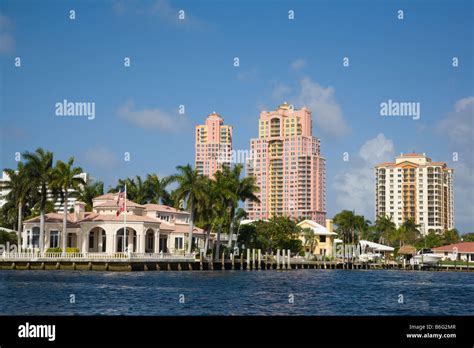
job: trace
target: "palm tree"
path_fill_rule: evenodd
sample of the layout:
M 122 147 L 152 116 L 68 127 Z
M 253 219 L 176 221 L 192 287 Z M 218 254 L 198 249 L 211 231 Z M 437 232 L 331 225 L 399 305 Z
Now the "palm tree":
M 68 204 L 69 190 L 75 190 L 77 193 L 87 183 L 79 176 L 82 172 L 82 168 L 78 167 L 73 167 L 74 161 L 72 157 L 66 162 L 58 160 L 54 169 L 51 182 L 51 188 L 55 189 L 58 191 L 62 201 L 64 210 L 63 215 L 62 244 L 62 253 L 64 257 L 66 255 L 67 227 Z
M 207 231 L 206 235 L 205 246 L 205 254 L 206 256 L 209 248 L 210 240 L 210 235 L 216 225 L 220 225 L 221 223 L 220 219 L 222 215 L 222 208 L 218 199 L 219 195 L 219 191 L 215 181 L 211 180 L 207 177 L 203 177 L 203 182 L 206 182 L 203 186 L 204 194 L 206 201 L 201 204 L 199 215 L 199 219 L 201 222 L 201 226 Z
M 78 199 L 86 204 L 85 209 L 87 211 L 92 211 L 93 205 L 93 199 L 104 194 L 104 183 L 100 181 L 95 181 L 97 182 L 90 182 L 85 185 L 82 186 L 81 190 L 78 191 Z
M 39 202 L 40 220 L 40 251 L 43 251 L 44 247 L 45 210 L 47 201 L 48 191 L 48 185 L 50 185 L 53 174 L 53 153 L 49 151 L 46 151 L 39 147 L 34 153 L 27 152 L 23 154 L 23 157 L 26 161 L 25 167 L 27 174 L 31 181 L 31 185 L 36 188 L 38 188 L 37 197 Z M 35 190 L 31 191 L 36 193 Z
M 193 233 L 194 225 L 198 210 L 201 210 L 202 202 L 206 201 L 204 184 L 206 182 L 201 175 L 189 165 L 176 167 L 178 174 L 173 175 L 169 178 L 170 182 L 178 182 L 178 188 L 174 191 L 178 205 L 180 201 L 186 202 L 186 209 L 190 211 L 190 224 L 189 239 L 187 249 L 187 254 L 191 254 L 192 249 Z
M 401 227 L 403 230 L 405 234 L 404 241 L 412 244 L 416 242 L 420 235 L 420 229 L 421 225 L 415 223 L 414 219 L 409 218 L 404 221 Z
M 443 238 L 445 243 L 448 244 L 453 244 L 459 242 L 459 233 L 457 229 L 455 227 L 454 229 L 448 230 L 445 231 L 444 234 Z
M 20 161 L 18 164 L 17 170 L 7 169 L 4 170 L 11 180 L 6 181 L 1 184 L 2 189 L 10 191 L 7 196 L 8 201 L 12 202 L 18 210 L 18 216 L 17 235 L 18 249 L 20 249 L 22 244 L 21 239 L 22 226 L 23 210 L 27 200 L 33 188 L 31 179 L 27 175 L 24 164 Z
M 396 226 L 394 222 L 391 220 L 391 216 L 385 215 L 379 215 L 376 219 L 374 226 L 374 229 L 378 232 L 379 238 L 378 242 L 380 243 L 384 243 L 385 241 L 389 241 L 391 237 L 390 237 L 394 232 L 396 230 Z
M 148 174 L 146 179 L 144 183 L 144 187 L 146 198 L 149 203 L 153 203 L 158 204 L 160 203 L 165 204 L 168 200 L 169 202 L 170 196 L 166 189 L 170 182 L 170 178 L 166 177 L 159 179 L 156 174 Z
M 229 172 L 230 176 L 230 186 L 229 188 L 232 193 L 234 200 L 229 201 L 229 213 L 230 229 L 228 245 L 229 250 L 231 250 L 233 241 L 231 237 L 232 236 L 234 219 L 235 214 L 239 201 L 244 202 L 248 200 L 255 202 L 260 202 L 256 194 L 260 189 L 256 184 L 256 179 L 254 176 L 250 176 L 242 178 L 240 178 L 243 167 L 243 164 L 238 164 Z M 223 168 L 226 172 L 227 167 Z
M 229 224 L 229 240 L 231 236 L 230 232 L 231 230 L 229 218 L 232 214 L 231 210 L 238 200 L 234 187 L 236 183 L 232 172 L 225 166 L 222 171 L 217 171 L 214 175 L 213 186 L 214 184 L 213 206 L 217 213 L 218 229 L 217 232 L 215 260 L 218 261 L 220 254 L 220 243 L 222 228 L 223 226 L 227 226 L 227 221 Z
M 311 228 L 303 228 L 302 231 L 305 242 L 304 244 L 305 246 L 309 244 L 310 248 L 310 254 L 312 255 L 315 242 L 317 242 L 314 232 Z
M 240 208 L 239 207 L 236 211 L 234 220 L 237 224 L 236 242 L 238 241 L 241 224 L 242 219 L 243 219 L 247 218 L 248 214 L 247 213 L 244 209 Z
M 371 222 L 368 220 L 362 215 L 356 215 L 354 221 L 354 230 L 357 231 L 357 242 L 362 239 L 364 239 L 364 235 L 368 237 L 368 234 Z
M 337 226 L 337 232 L 342 236 L 343 242 L 343 262 L 345 262 L 345 246 L 347 241 L 351 240 L 351 242 L 354 242 L 354 231 L 355 227 L 356 219 L 355 215 L 353 211 L 343 210 L 343 211 L 335 215 L 333 219 L 334 222 Z

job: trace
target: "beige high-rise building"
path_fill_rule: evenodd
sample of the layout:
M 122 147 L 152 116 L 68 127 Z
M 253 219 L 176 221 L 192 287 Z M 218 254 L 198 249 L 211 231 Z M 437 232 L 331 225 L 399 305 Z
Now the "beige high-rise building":
M 312 135 L 312 124 L 311 111 L 305 107 L 296 111 L 285 102 L 277 110 L 268 112 L 264 111 L 260 113 L 258 138 L 251 139 L 251 155 L 247 162 L 247 174 L 256 177 L 257 184 L 260 188 L 258 195 L 260 203 L 246 201 L 246 208 L 250 219 L 267 219 L 276 215 L 286 215 L 296 219 L 301 218 L 314 220 L 323 226 L 326 222 L 325 179 L 325 161 L 320 152 L 320 140 Z
M 213 177 L 215 172 L 222 169 L 222 166 L 226 165 L 230 165 L 232 157 L 232 126 L 224 125 L 224 121 L 222 117 L 214 112 L 206 118 L 204 125 L 197 125 L 195 129 L 195 162 L 196 170 L 202 175 Z
M 453 169 L 448 168 L 445 162 L 434 162 L 424 154 L 411 153 L 398 155 L 394 162 L 381 163 L 375 167 L 376 180 L 375 184 L 376 206 L 376 216 L 382 215 L 391 216 L 393 221 L 398 227 L 406 220 L 410 218 L 420 225 L 422 234 L 427 234 L 432 231 L 439 233 L 454 228 L 453 176 Z

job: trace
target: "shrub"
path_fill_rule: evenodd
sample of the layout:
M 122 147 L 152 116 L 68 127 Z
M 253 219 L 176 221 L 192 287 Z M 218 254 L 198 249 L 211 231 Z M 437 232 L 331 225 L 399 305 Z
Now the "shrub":
M 62 252 L 62 249 L 57 247 L 55 248 L 48 248 L 46 251 L 46 253 L 57 253 Z
M 62 252 L 62 248 L 58 247 L 54 248 L 48 248 L 46 251 L 46 253 L 60 253 Z M 77 248 L 72 248 L 68 247 L 67 249 L 66 247 L 66 253 L 79 253 L 79 249 Z

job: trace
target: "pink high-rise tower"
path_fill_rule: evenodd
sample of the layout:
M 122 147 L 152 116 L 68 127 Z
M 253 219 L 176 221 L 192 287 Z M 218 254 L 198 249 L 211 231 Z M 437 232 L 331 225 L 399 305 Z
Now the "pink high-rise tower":
M 259 197 L 260 203 L 246 201 L 246 208 L 250 219 L 267 219 L 275 215 L 286 215 L 295 219 L 302 218 L 314 220 L 324 226 L 326 222 L 325 181 L 325 158 L 321 157 L 320 150 L 320 140 L 312 135 L 312 126 L 311 111 L 305 107 L 300 110 L 295 110 L 285 102 L 275 111 L 268 112 L 264 111 L 260 113 L 258 138 L 251 139 L 251 154 L 247 162 L 247 174 L 255 176 L 260 190 Z
M 232 126 L 224 125 L 224 121 L 222 117 L 214 112 L 206 118 L 204 125 L 196 125 L 195 144 L 195 160 L 196 170 L 201 174 L 212 178 L 215 172 L 221 169 L 223 165 L 230 165 L 232 154 Z

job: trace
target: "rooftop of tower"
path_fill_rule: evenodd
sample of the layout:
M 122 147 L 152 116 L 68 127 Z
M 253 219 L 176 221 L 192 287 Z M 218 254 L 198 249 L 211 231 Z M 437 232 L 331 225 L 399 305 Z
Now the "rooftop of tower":
M 212 113 L 207 116 L 210 117 L 215 117 L 222 118 L 222 116 L 221 116 L 214 111 Z

